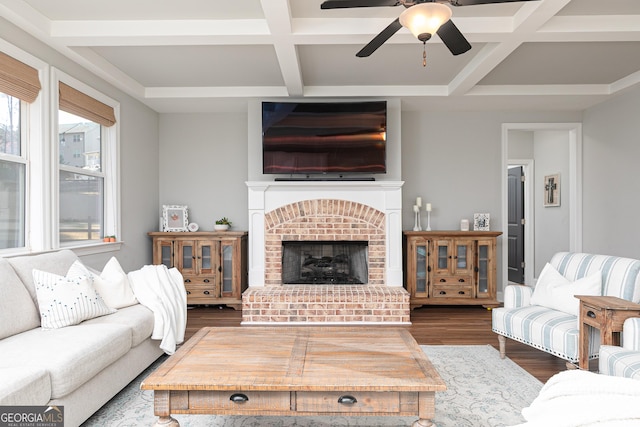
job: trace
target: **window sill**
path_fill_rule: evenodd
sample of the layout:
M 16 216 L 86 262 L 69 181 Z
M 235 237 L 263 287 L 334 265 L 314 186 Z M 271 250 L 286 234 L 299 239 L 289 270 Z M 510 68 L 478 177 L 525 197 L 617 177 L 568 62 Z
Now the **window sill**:
M 79 256 L 84 256 L 105 253 L 112 252 L 116 252 L 120 250 L 123 242 L 119 241 L 117 242 L 101 242 L 93 244 L 88 245 L 68 246 L 62 247 L 59 249 L 70 249 Z

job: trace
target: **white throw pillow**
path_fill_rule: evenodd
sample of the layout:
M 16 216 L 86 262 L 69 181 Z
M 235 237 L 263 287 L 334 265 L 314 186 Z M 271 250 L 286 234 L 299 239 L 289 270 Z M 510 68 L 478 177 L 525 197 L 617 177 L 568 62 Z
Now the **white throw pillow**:
M 574 295 L 601 295 L 602 289 L 602 272 L 599 270 L 587 276 L 572 282 L 561 275 L 557 270 L 547 263 L 541 273 L 531 298 L 531 303 L 561 311 L 572 315 L 579 316 L 580 302 Z
M 108 306 L 115 309 L 127 307 L 138 303 L 130 285 L 127 274 L 123 270 L 116 258 L 112 257 L 106 264 L 103 269 L 102 273 L 96 273 L 82 264 L 78 266 L 82 268 L 82 274 L 87 275 L 92 277 L 94 287 Z
M 85 320 L 113 313 L 116 311 L 108 307 L 94 288 L 91 277 L 86 275 L 78 275 L 74 272 L 77 271 L 76 261 L 65 277 L 35 269 L 32 271 L 41 318 L 41 326 L 45 329 L 54 329 L 77 324 Z

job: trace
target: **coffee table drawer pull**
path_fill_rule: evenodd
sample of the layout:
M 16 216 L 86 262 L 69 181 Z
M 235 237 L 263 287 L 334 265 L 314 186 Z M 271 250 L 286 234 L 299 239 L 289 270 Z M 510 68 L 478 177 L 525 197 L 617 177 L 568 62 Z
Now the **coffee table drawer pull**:
M 357 399 L 355 397 L 348 395 L 343 395 L 345 396 L 340 396 L 338 399 L 338 403 L 342 404 L 351 405 L 357 403 Z
M 243 403 L 248 401 L 249 399 L 247 395 L 240 393 L 235 393 L 230 396 L 230 400 L 235 403 Z

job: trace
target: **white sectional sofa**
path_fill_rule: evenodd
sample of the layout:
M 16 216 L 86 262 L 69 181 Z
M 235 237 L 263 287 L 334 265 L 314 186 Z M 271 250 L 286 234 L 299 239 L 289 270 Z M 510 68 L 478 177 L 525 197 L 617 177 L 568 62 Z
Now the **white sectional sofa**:
M 579 360 L 578 300 L 572 296 L 581 294 L 614 296 L 636 303 L 640 303 L 640 260 L 613 256 L 582 253 L 561 252 L 554 255 L 549 262 L 550 269 L 557 277 L 552 281 L 565 280 L 561 287 L 554 287 L 552 282 L 550 287 L 562 292 L 541 294 L 535 299 L 534 288 L 521 285 L 509 285 L 504 290 L 504 307 L 492 309 L 492 330 L 498 334 L 501 357 L 505 356 L 505 340 L 509 338 L 537 348 L 574 364 Z M 591 327 L 589 359 L 598 358 L 600 349 L 600 331 Z M 535 287 L 542 286 L 544 271 L 540 275 Z
M 64 276 L 77 258 L 72 251 L 62 250 L 57 252 L 30 256 L 0 259 L 0 405 L 64 405 L 65 427 L 78 426 L 129 383 L 163 353 L 159 346 L 159 341 L 151 339 L 154 326 L 154 314 L 141 303 L 118 309 L 114 313 L 83 321 L 79 324 L 55 329 L 42 329 L 33 276 L 33 268 Z

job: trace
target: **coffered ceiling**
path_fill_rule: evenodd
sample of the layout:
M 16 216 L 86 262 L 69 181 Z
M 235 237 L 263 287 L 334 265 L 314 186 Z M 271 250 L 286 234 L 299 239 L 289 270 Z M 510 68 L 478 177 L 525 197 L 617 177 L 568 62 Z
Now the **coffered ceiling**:
M 471 51 L 454 57 L 435 35 L 426 45 L 427 67 L 422 66 L 423 45 L 403 28 L 368 58 L 356 58 L 355 53 L 402 12 L 403 7 L 390 7 L 320 10 L 321 0 L 237 0 L 233 1 L 189 0 L 121 0 L 99 1 L 77 0 L 0 0 L 0 15 L 159 112 L 245 111 L 247 100 L 283 97 L 311 99 L 345 97 L 401 97 L 403 110 L 477 111 L 482 110 L 581 110 L 640 84 L 640 0 L 550 0 L 458 7 L 453 7 L 453 20 L 472 45 Z

